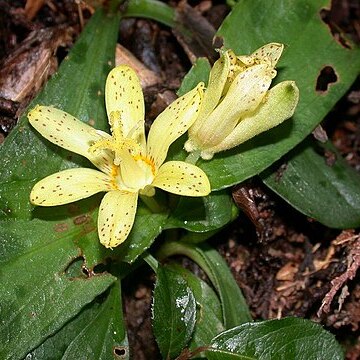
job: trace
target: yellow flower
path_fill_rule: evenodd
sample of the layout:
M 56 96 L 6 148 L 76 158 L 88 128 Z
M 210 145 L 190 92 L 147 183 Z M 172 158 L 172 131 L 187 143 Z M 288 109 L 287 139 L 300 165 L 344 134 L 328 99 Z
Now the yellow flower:
M 46 139 L 61 147 L 81 155 L 90 160 L 99 170 L 87 168 L 75 168 L 64 170 L 49 176 L 35 184 L 30 195 L 30 202 L 36 205 L 47 206 L 67 204 L 90 196 L 99 192 L 106 192 L 100 206 L 98 220 L 98 230 L 100 241 L 105 247 L 111 248 L 119 245 L 126 239 L 133 225 L 137 206 L 138 195 L 153 196 L 157 187 L 172 193 L 187 196 L 204 196 L 210 193 L 210 185 L 206 174 L 196 166 L 180 161 L 164 162 L 170 145 L 179 137 L 187 131 L 196 118 L 203 95 L 204 85 L 200 84 L 194 89 L 178 99 L 161 113 L 152 125 L 146 143 L 144 128 L 144 100 L 138 77 L 132 69 L 126 66 L 119 66 L 110 72 L 106 81 L 105 98 L 107 113 L 111 130 L 111 135 L 93 128 L 61 110 L 45 106 L 37 106 L 29 112 L 28 117 L 31 125 Z
M 252 55 L 237 56 L 230 50 L 223 52 L 219 60 L 215 62 L 209 77 L 209 83 L 202 102 L 198 118 L 189 130 L 189 138 L 185 145 L 185 149 L 189 152 L 198 152 L 203 159 L 208 160 L 212 158 L 215 153 L 230 149 L 279 124 L 293 115 L 299 98 L 299 91 L 294 81 L 284 81 L 269 90 L 272 80 L 276 75 L 275 67 L 283 50 L 283 44 L 270 43 L 257 50 Z

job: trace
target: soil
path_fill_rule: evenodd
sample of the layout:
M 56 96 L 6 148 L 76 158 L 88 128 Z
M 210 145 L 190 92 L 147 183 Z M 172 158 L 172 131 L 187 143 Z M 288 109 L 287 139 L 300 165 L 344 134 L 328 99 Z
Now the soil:
M 212 245 L 216 247 L 225 258 L 248 302 L 254 319 L 278 318 L 291 315 L 308 318 L 320 323 L 336 335 L 338 339 L 346 348 L 346 359 L 360 359 L 360 292 L 359 277 L 356 273 L 360 260 L 360 238 L 358 229 L 334 230 L 302 215 L 265 187 L 259 179 L 255 178 L 233 189 L 234 200 L 243 211 L 236 220 L 211 239 Z M 15 126 L 18 116 L 56 68 L 80 33 L 86 20 L 92 15 L 94 5 L 101 1 L 77 2 L 70 0 L 54 1 L 50 0 L 0 1 L 0 64 L 0 144 Z M 121 22 L 119 42 L 136 56 L 150 71 L 154 81 L 145 93 L 149 124 L 173 99 L 183 77 L 190 68 L 192 56 L 205 55 L 212 56 L 208 49 L 203 49 L 197 44 L 188 44 L 177 34 L 153 21 L 140 19 L 125 19 Z M 151 329 L 150 310 L 154 275 L 149 271 L 142 269 L 123 284 L 124 302 L 130 347 L 134 359 L 156 359 L 160 357 Z M 354 169 L 360 172 L 360 81 L 358 80 L 323 122 L 323 127 L 343 156 Z M 35 60 L 47 63 L 45 74 L 40 82 L 28 84 L 17 94 L 9 94 L 9 84 L 4 80 L 9 70 L 17 67 L 12 83 L 18 83 L 25 66 L 18 54 L 22 52 L 28 57 L 35 44 L 44 43 L 50 47 L 50 56 Z M 340 41 L 339 27 L 356 42 L 360 42 L 360 2 L 351 0 L 333 1 L 332 10 L 322 15 Z M 225 1 L 195 0 L 189 3 L 205 21 L 203 26 L 208 34 L 218 27 L 230 9 Z M 32 34 L 51 28 L 57 27 L 51 38 L 31 39 Z M 179 259 L 185 267 L 196 268 L 188 259 Z M 171 5 L 185 7 L 184 3 L 172 1 Z M 191 18 L 184 20 L 191 24 Z

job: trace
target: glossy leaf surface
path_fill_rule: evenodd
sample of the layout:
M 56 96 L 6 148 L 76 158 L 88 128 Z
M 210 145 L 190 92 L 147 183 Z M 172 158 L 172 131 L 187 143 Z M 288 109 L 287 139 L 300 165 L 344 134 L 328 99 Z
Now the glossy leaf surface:
M 123 326 L 123 322 L 121 302 L 121 294 L 118 282 L 116 282 L 104 296 L 94 300 L 95 301 L 86 307 L 57 333 L 44 341 L 39 347 L 27 355 L 27 359 L 44 359 L 55 358 L 64 360 L 81 359 L 93 359 L 106 360 L 112 357 L 117 360 L 124 360 L 129 358 L 129 352 L 125 328 Z
M 160 247 L 158 255 L 162 258 L 181 254 L 188 257 L 198 264 L 206 273 L 213 285 L 219 297 L 222 309 L 223 321 L 227 329 L 248 322 L 252 320 L 249 309 L 243 296 L 241 291 L 224 259 L 216 250 L 205 244 L 197 246 L 181 242 L 166 242 Z
M 173 211 L 170 214 L 166 224 L 166 228 L 176 228 L 180 227 L 195 232 L 204 232 L 214 230 L 222 227 L 232 220 L 236 211 L 233 206 L 232 200 L 229 194 L 224 191 L 212 193 L 206 197 L 200 198 L 181 197 Z
M 193 274 L 193 273 L 179 265 L 172 265 L 171 268 L 182 276 L 186 281 L 193 293 L 197 304 L 197 317 L 193 335 L 189 346 L 190 350 L 195 350 L 200 347 L 205 347 L 209 345 L 213 337 L 214 337 L 225 329 L 222 320 L 222 313 L 220 301 L 213 289 L 205 282 Z
M 310 217 L 332 228 L 355 228 L 360 226 L 360 176 L 344 162 L 340 154 L 335 151 L 333 146 L 329 143 L 322 146 L 310 141 L 306 141 L 285 157 L 281 167 L 273 167 L 261 175 L 264 183 L 298 210 Z M 333 157 L 334 161 L 327 162 L 326 153 L 329 158 Z
M 343 359 L 343 353 L 341 348 L 336 341 L 334 336 L 326 331 L 320 326 L 308 320 L 296 318 L 286 318 L 279 320 L 270 320 L 244 324 L 235 328 L 225 331 L 214 338 L 211 345 L 213 349 L 206 352 L 208 360 L 246 360 L 250 359 L 265 360 L 274 360 L 287 359 L 306 360 L 327 359 L 338 360 Z
M 34 246 L 19 255 L 13 254 L 10 260 L 2 264 L 1 279 L 0 283 L 1 319 L 0 336 L 3 341 L 0 353 L 2 359 L 20 359 L 29 351 L 40 344 L 45 338 L 58 330 L 66 322 L 78 313 L 82 307 L 91 302 L 96 296 L 104 291 L 114 282 L 115 278 L 108 274 L 104 274 L 88 277 L 81 273 L 81 253 L 74 246 L 67 236 L 58 235 L 54 232 L 52 223 L 46 222 L 41 223 L 35 222 L 36 234 L 40 238 L 50 233 L 54 235 L 51 243 Z M 11 237 L 16 242 L 20 240 L 26 241 L 27 235 L 22 231 L 22 237 L 16 235 L 18 225 L 25 225 L 34 229 L 31 223 L 21 222 L 17 224 L 11 220 L 2 222 L 0 226 L 1 242 L 8 242 Z M 75 259 L 80 260 L 75 276 L 69 273 L 68 268 Z
M 154 296 L 152 312 L 153 314 L 153 330 L 161 353 L 164 359 L 170 359 L 176 357 L 186 346 L 190 340 L 194 329 L 196 318 L 196 302 L 193 293 L 182 276 L 166 267 L 159 266 L 157 270 L 157 279 L 154 291 Z

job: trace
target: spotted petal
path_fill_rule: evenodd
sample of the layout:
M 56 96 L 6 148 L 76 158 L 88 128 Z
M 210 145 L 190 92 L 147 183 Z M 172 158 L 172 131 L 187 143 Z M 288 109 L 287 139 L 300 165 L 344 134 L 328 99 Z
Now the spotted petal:
M 274 68 L 280 58 L 284 48 L 284 45 L 279 43 L 268 43 L 261 47 L 255 51 L 250 55 L 246 55 L 238 56 L 237 59 L 247 66 L 252 66 L 258 64 L 266 64 L 271 67 Z
M 144 118 L 145 114 L 144 101 L 143 95 L 139 79 L 135 71 L 131 68 L 125 65 L 121 65 L 111 70 L 107 78 L 105 90 L 105 98 L 107 113 L 113 133 L 115 132 L 117 128 L 121 129 L 122 135 L 124 138 L 129 137 L 135 140 L 145 149 Z M 112 124 L 113 120 L 116 124 Z
M 103 150 L 93 153 L 88 151 L 90 146 L 96 141 L 101 139 L 106 136 L 104 132 L 99 132 L 87 124 L 77 119 L 71 115 L 57 108 L 38 105 L 28 113 L 28 118 L 31 125 L 44 137 L 51 142 L 65 149 L 81 155 L 87 158 L 97 167 L 101 170 L 110 173 L 113 156 L 109 151 Z
M 211 190 L 209 181 L 206 174 L 198 167 L 194 165 L 180 161 L 170 161 L 163 164 L 160 168 L 152 184 L 154 186 L 175 194 L 189 196 L 205 196 L 209 194 Z
M 31 192 L 30 197 L 31 203 L 35 205 L 48 206 L 62 205 L 86 198 L 96 193 L 104 191 L 108 191 L 112 189 L 111 180 L 109 176 L 99 171 L 86 168 L 76 168 L 74 169 L 68 169 L 51 175 L 36 183 Z
M 176 100 L 163 111 L 156 119 L 152 125 L 149 132 L 147 146 L 147 155 L 154 160 L 155 168 L 158 168 L 165 160 L 170 145 L 177 139 L 186 132 L 196 119 L 198 114 L 200 105 L 203 97 L 204 88 L 204 84 L 200 83 L 192 90 Z
M 235 78 L 228 91 L 225 97 L 216 108 L 204 122 L 200 130 L 195 135 L 194 141 L 199 144 L 199 148 L 204 149 L 212 147 L 218 144 L 227 136 L 228 136 L 235 127 L 240 119 L 255 110 L 263 99 L 271 83 L 271 77 L 267 65 L 255 65 L 242 72 Z
M 250 56 L 254 59 L 256 63 L 263 64 L 268 62 L 271 67 L 275 67 L 277 63 L 280 58 L 284 48 L 284 45 L 280 43 L 268 43 L 258 49 L 253 53 Z
M 226 84 L 230 69 L 230 65 L 229 52 L 225 51 L 221 56 L 214 64 L 210 72 L 208 85 L 203 98 L 200 109 L 198 118 L 190 128 L 189 131 L 189 135 L 190 137 L 199 130 L 203 122 L 215 108 L 219 101 L 223 92 L 225 84 Z
M 98 231 L 101 244 L 108 248 L 113 248 L 125 241 L 131 230 L 134 222 L 137 205 L 138 193 L 134 191 L 134 193 L 122 191 L 111 191 L 106 194 L 101 202 L 98 219 Z

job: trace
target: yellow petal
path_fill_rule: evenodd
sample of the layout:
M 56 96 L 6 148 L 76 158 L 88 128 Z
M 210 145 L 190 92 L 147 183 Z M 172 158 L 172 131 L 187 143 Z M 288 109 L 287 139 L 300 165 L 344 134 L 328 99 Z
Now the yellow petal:
M 221 56 L 215 63 L 212 68 L 209 76 L 209 80 L 208 85 L 203 98 L 198 116 L 196 120 L 189 130 L 189 135 L 197 132 L 201 126 L 203 122 L 215 108 L 219 101 L 223 92 L 224 87 L 228 77 L 230 69 L 229 51 L 225 51 Z
M 280 58 L 284 48 L 284 45 L 280 43 L 270 43 L 261 47 L 251 54 L 251 56 L 257 64 L 263 64 L 268 63 L 270 66 L 274 68 Z
M 274 69 L 281 55 L 285 45 L 278 43 L 270 43 L 266 44 L 255 51 L 250 55 L 243 55 L 237 56 L 237 60 L 244 64 L 248 67 L 258 64 L 266 64 Z
M 154 186 L 175 194 L 189 196 L 205 196 L 209 194 L 211 190 L 209 181 L 207 175 L 198 167 L 194 165 L 180 161 L 169 161 L 162 165 L 152 184 Z
M 88 151 L 91 145 L 104 137 L 104 133 L 98 131 L 67 113 L 57 108 L 38 105 L 28 113 L 28 118 L 31 125 L 44 137 L 51 142 L 65 149 L 81 155 L 87 158 L 96 166 L 101 170 L 110 173 L 111 167 L 113 157 L 110 151 L 103 150 L 93 153 Z
M 113 132 L 115 132 L 117 128 L 120 128 L 123 133 L 123 137 L 129 137 L 135 140 L 144 148 L 145 144 L 144 123 L 145 110 L 144 105 L 144 100 L 140 82 L 136 73 L 133 69 L 125 65 L 121 65 L 111 70 L 107 78 L 105 90 L 105 98 L 107 113 Z
M 192 90 L 175 101 L 164 110 L 156 119 L 152 125 L 149 132 L 147 144 L 147 155 L 153 160 L 156 170 L 164 162 L 170 145 L 177 139 L 186 132 L 196 119 L 203 96 L 204 84 L 200 83 Z
M 137 207 L 138 192 L 134 192 L 134 193 L 122 191 L 111 191 L 105 195 L 101 203 L 98 218 L 98 231 L 100 242 L 107 248 L 112 248 L 117 246 L 126 240 L 131 230 L 133 225 Z
M 208 153 L 214 153 L 232 148 L 244 142 L 257 135 L 278 125 L 293 115 L 299 99 L 299 91 L 294 81 L 284 81 L 269 90 L 266 96 L 264 103 L 259 106 L 259 108 L 252 116 L 246 117 L 242 120 L 240 122 L 229 136 L 216 146 L 207 150 Z M 205 158 L 209 159 L 205 153 Z
M 96 193 L 104 191 L 108 191 L 112 189 L 110 177 L 99 171 L 86 168 L 77 168 L 73 169 L 68 169 L 51 175 L 36 183 L 31 192 L 30 197 L 31 203 L 35 205 L 48 206 L 62 205 L 86 198 Z
M 217 107 L 203 123 L 199 130 L 191 140 L 198 144 L 198 148 L 205 150 L 218 144 L 233 131 L 239 120 L 255 110 L 259 105 L 263 99 L 271 83 L 271 76 L 269 76 L 269 71 L 267 65 L 255 65 L 238 74 L 231 85 L 225 97 Z

